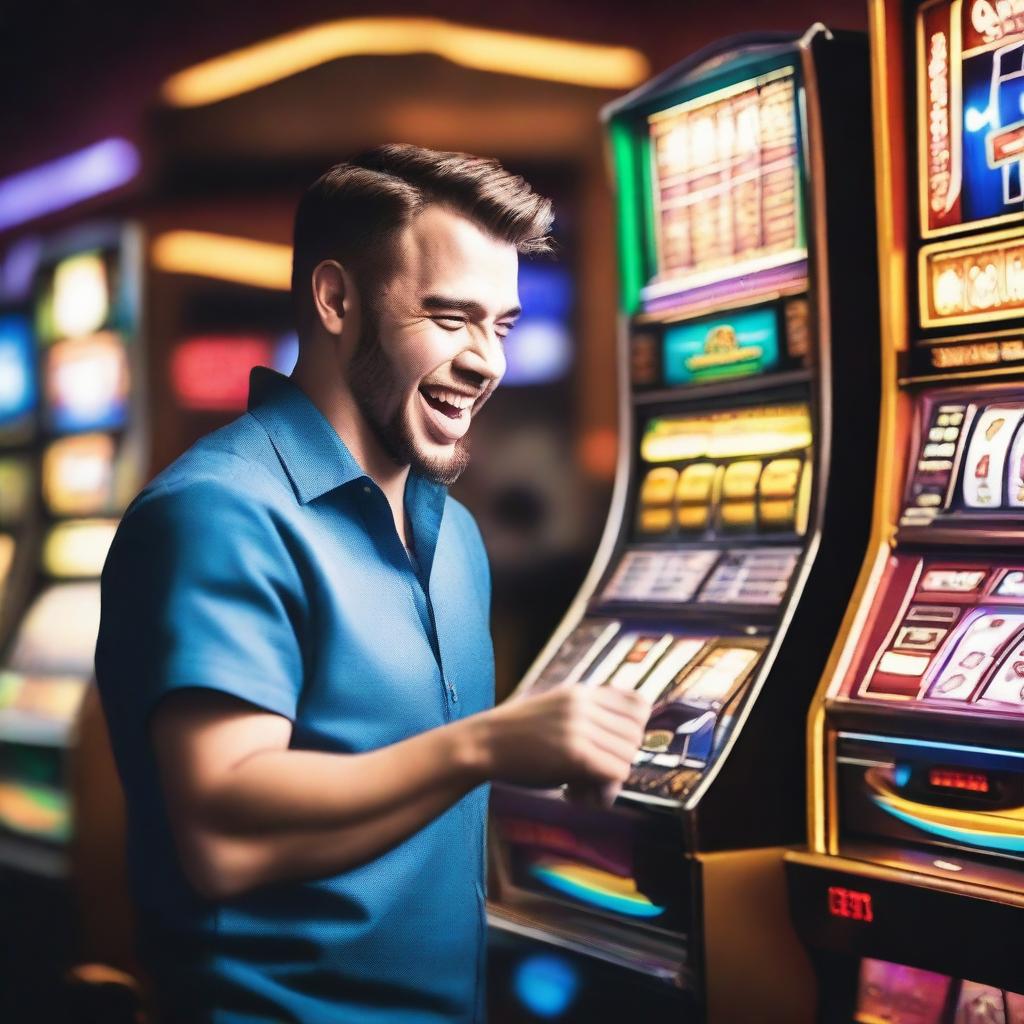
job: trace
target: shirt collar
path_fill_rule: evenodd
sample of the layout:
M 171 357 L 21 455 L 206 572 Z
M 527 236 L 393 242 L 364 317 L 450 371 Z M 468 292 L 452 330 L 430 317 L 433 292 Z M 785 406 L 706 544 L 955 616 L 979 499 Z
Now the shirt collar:
M 249 412 L 259 421 L 267 432 L 300 502 L 305 504 L 341 486 L 367 476 L 333 427 L 303 391 L 287 377 L 265 367 L 256 367 L 251 371 L 248 405 Z

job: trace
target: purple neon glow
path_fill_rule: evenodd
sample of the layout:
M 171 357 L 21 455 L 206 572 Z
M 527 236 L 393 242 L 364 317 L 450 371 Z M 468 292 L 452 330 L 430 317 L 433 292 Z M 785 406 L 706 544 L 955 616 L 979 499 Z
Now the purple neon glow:
M 132 180 L 139 171 L 140 157 L 137 148 L 126 139 L 112 138 L 94 144 L 79 151 L 0 180 L 0 230 L 11 228 L 117 188 Z
M 717 300 L 739 293 L 753 294 L 771 290 L 807 276 L 808 263 L 805 258 L 793 263 L 713 283 L 686 291 L 648 300 L 644 305 L 645 311 L 652 312 L 668 310 L 678 311 L 692 306 Z

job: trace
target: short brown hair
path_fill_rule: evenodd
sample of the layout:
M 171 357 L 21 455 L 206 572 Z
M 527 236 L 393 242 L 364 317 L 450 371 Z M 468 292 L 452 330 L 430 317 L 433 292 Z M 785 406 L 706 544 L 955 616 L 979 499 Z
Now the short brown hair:
M 386 271 L 394 235 L 427 205 L 437 204 L 450 207 L 496 238 L 513 244 L 521 254 L 541 254 L 551 252 L 550 230 L 553 217 L 551 201 L 535 193 L 522 177 L 509 173 L 496 160 L 455 152 L 440 152 L 408 144 L 386 144 L 332 167 L 312 184 L 301 199 L 295 216 L 292 279 L 292 295 L 301 336 L 309 327 L 312 305 L 309 281 L 316 266 L 325 259 L 336 259 L 355 275 L 361 288 L 371 287 Z

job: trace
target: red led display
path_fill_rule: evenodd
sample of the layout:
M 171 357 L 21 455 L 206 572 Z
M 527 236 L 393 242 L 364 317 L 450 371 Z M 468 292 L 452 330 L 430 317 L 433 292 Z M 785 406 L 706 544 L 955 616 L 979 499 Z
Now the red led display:
M 250 369 L 257 365 L 272 366 L 274 353 L 270 339 L 258 336 L 201 336 L 187 339 L 174 350 L 171 359 L 171 379 L 176 398 L 183 407 L 195 410 L 232 412 L 244 410 L 247 402 Z
M 990 789 L 988 777 L 984 773 L 945 768 L 932 768 L 929 773 L 929 783 L 933 787 L 981 793 L 988 793 Z
M 828 890 L 828 908 L 831 916 L 844 918 L 869 923 L 874 920 L 871 894 L 866 892 L 858 891 L 839 886 L 830 886 Z

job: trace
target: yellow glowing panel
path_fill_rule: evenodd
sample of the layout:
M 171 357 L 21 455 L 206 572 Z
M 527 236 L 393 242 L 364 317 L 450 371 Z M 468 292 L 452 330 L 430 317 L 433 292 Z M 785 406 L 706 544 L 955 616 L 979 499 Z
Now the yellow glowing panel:
M 686 467 L 679 475 L 679 482 L 676 494 L 677 501 L 691 503 L 708 503 L 711 499 L 712 489 L 717 468 L 713 463 L 697 463 Z
M 50 575 L 58 577 L 99 576 L 117 527 L 116 520 L 78 520 L 59 524 L 51 529 L 44 542 L 42 560 L 44 568 Z
M 722 412 L 699 416 L 654 418 L 647 423 L 641 445 L 641 454 L 645 461 L 654 463 L 686 460 L 700 457 L 723 458 L 763 456 L 806 449 L 811 445 L 812 437 L 810 414 L 807 405 L 793 404 Z
M 105 509 L 112 500 L 115 444 L 111 436 L 103 434 L 87 434 L 60 439 L 52 443 L 45 451 L 43 457 L 43 490 L 44 498 L 51 511 L 58 515 L 89 515 Z
M 762 465 L 759 461 L 741 461 L 727 466 L 724 472 L 722 483 L 722 494 L 724 499 L 754 499 Z
M 72 721 L 79 710 L 88 682 L 80 677 L 48 676 L 36 677 L 7 672 L 0 674 L 0 709 L 13 710 L 23 714 L 67 722 Z
M 681 529 L 692 530 L 702 530 L 707 528 L 710 515 L 710 506 L 706 504 L 680 505 L 677 511 L 677 521 Z
M 653 506 L 670 504 L 673 498 L 673 494 L 679 474 L 676 470 L 670 467 L 658 467 L 649 471 L 644 479 L 641 490 L 641 505 L 646 506 Z
M 756 524 L 756 503 L 751 499 L 750 501 L 729 501 L 722 504 L 719 511 L 720 521 L 723 527 L 734 529 L 741 528 L 753 528 Z
M 102 258 L 96 254 L 80 254 L 64 260 L 55 269 L 53 283 L 53 319 L 59 336 L 75 336 L 88 334 L 97 330 L 105 323 L 109 310 L 109 295 L 106 269 Z
M 26 459 L 14 458 L 1 458 L 0 463 L 0 524 L 8 525 L 20 522 L 26 515 L 31 495 L 33 478 L 30 465 Z
M 799 458 L 773 460 L 768 463 L 760 480 L 760 493 L 763 498 L 792 498 L 796 495 L 802 462 Z
M 156 269 L 170 273 L 190 274 L 286 292 L 291 287 L 292 246 L 204 232 L 183 230 L 167 232 L 155 238 L 151 247 L 151 260 Z
M 13 537 L 6 534 L 0 534 L 0 597 L 2 597 L 4 585 L 12 567 L 16 544 Z
M 661 533 L 670 529 L 672 522 L 672 512 L 670 507 L 662 507 L 658 508 L 641 509 L 640 520 L 640 528 L 643 533 Z
M 100 590 L 98 582 L 56 584 L 43 591 L 32 604 L 24 618 L 16 638 L 10 664 L 11 670 L 34 676 L 46 675 L 72 677 L 90 676 L 92 669 L 93 657 L 100 616 Z
M 797 505 L 795 498 L 789 499 L 768 499 L 762 498 L 760 502 L 760 516 L 762 527 L 773 529 L 796 529 Z
M 484 71 L 599 88 L 626 89 L 639 83 L 649 75 L 646 58 L 635 49 L 555 39 L 548 37 L 460 25 L 434 18 L 366 17 L 331 21 L 286 33 L 190 67 L 167 80 L 161 92 L 165 101 L 174 106 L 191 107 L 217 102 L 264 86 L 333 60 L 354 56 L 392 56 L 431 53 L 462 66 Z

